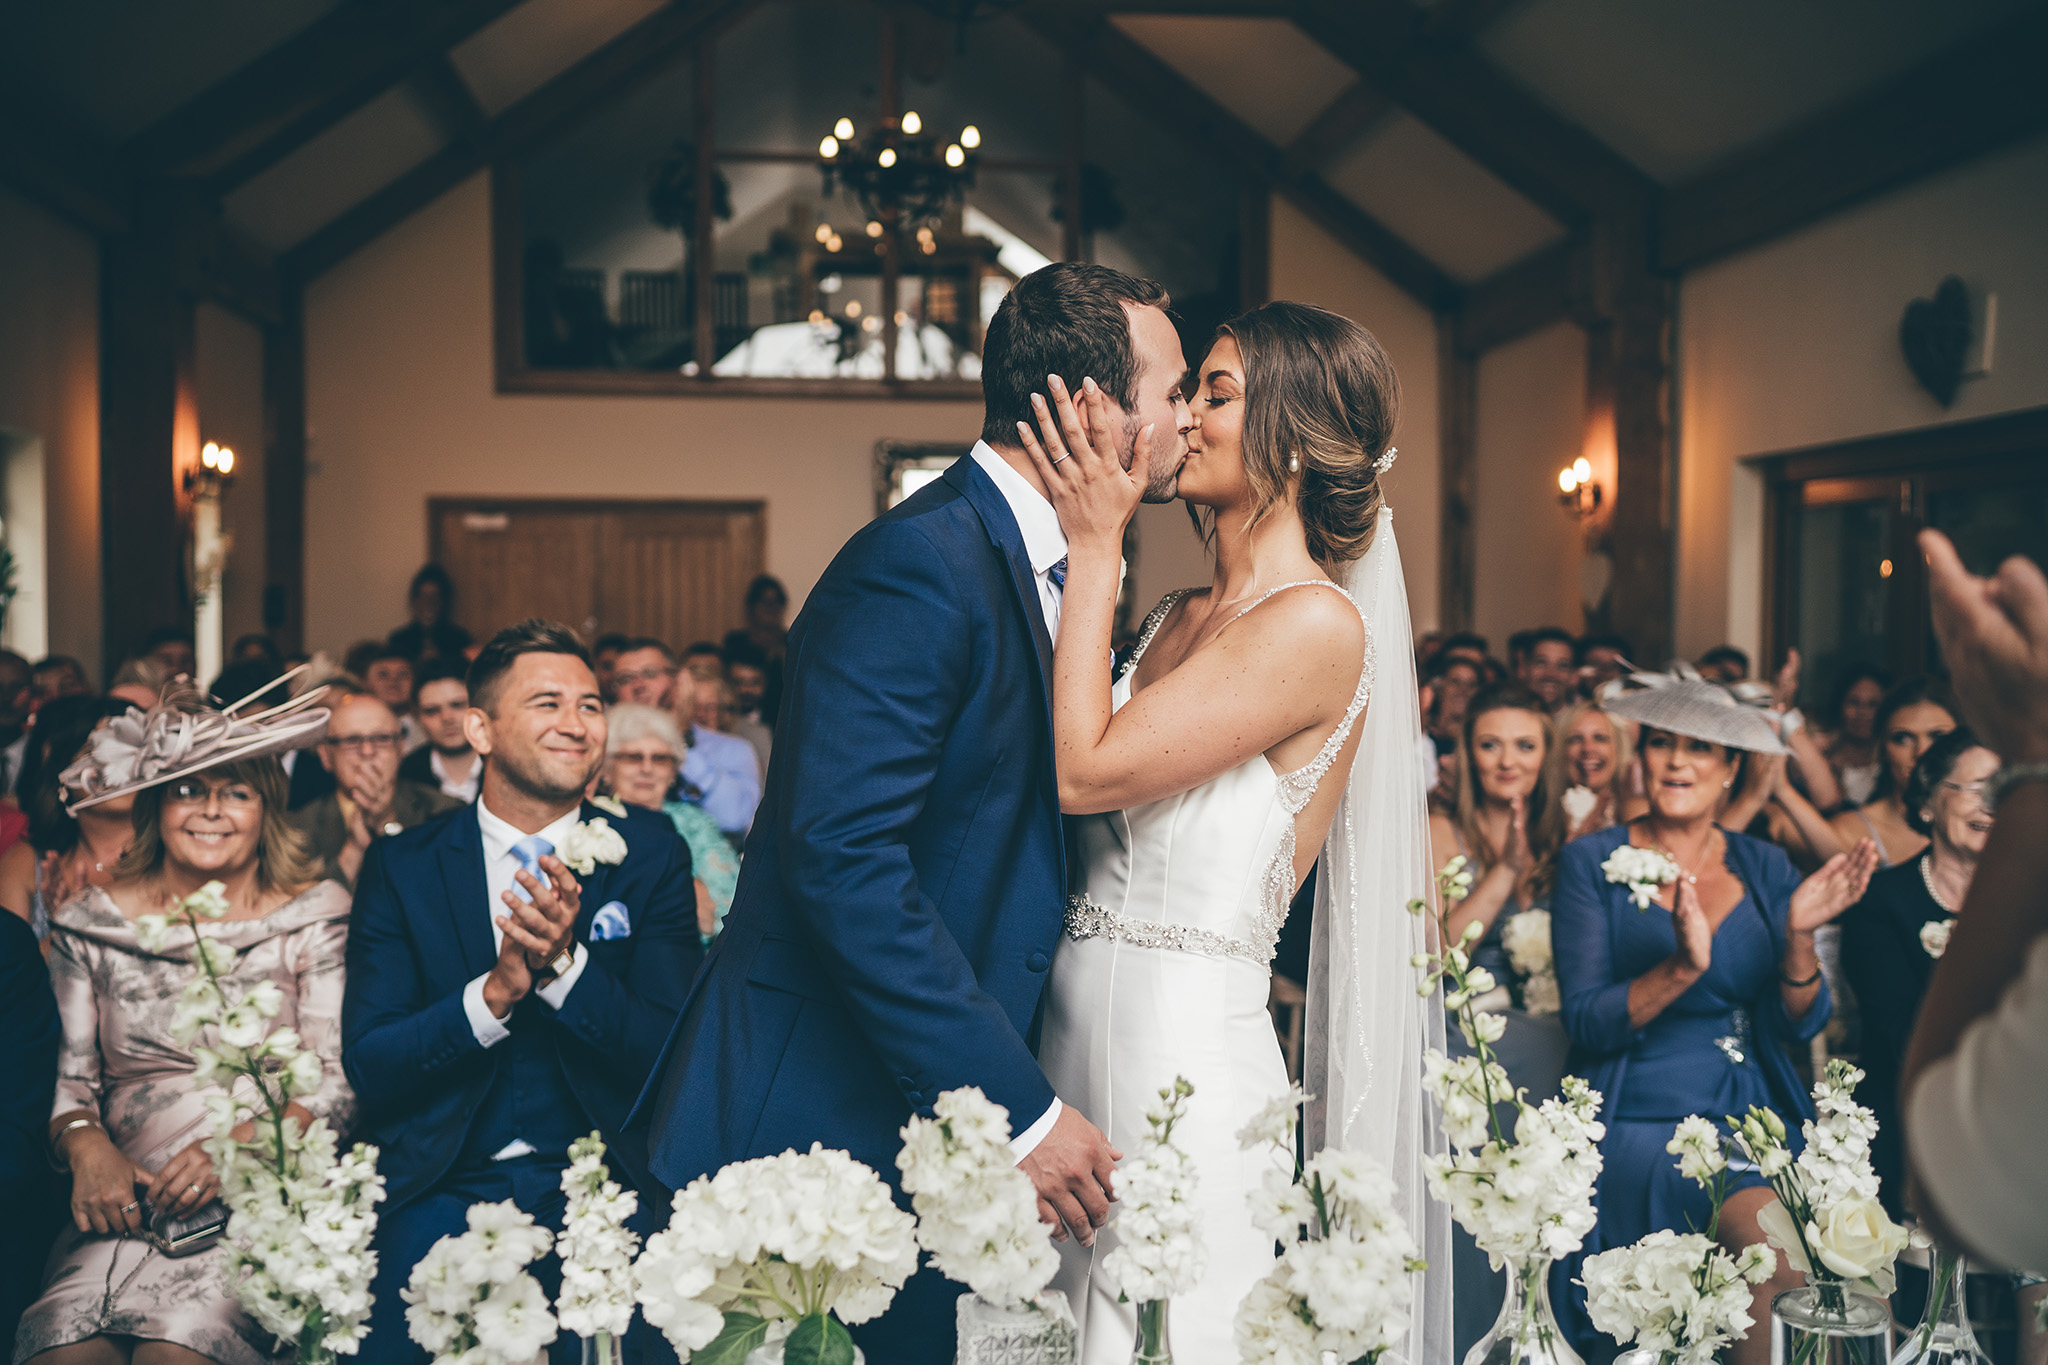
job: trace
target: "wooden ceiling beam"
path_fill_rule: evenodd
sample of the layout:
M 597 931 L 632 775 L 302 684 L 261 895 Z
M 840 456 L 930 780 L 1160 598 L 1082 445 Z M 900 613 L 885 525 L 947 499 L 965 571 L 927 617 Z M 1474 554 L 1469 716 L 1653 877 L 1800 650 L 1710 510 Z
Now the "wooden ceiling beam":
M 1655 262 L 1663 271 L 1678 272 L 1784 234 L 1851 205 L 2048 127 L 2048 10 L 2037 9 L 1931 59 L 1882 88 L 1843 104 L 1668 192 L 1659 213 Z
M 428 57 L 444 52 L 513 7 L 519 0 L 345 0 L 333 10 L 137 134 L 122 147 L 122 153 L 149 174 L 203 177 L 215 193 L 223 193 L 264 170 L 409 76 Z
M 658 74 L 676 54 L 744 13 L 757 0 L 677 0 L 630 28 L 501 113 L 468 142 L 454 142 L 325 225 L 285 253 L 280 264 L 291 282 L 313 279 L 493 161 L 523 151 L 540 138 L 598 104 Z
M 1587 241 L 1573 237 L 1527 257 L 1468 287 L 1455 323 L 1459 348 L 1475 356 L 1571 317 L 1584 322 L 1588 284 Z
M 1569 228 L 1594 215 L 1645 213 L 1658 192 L 1650 177 L 1583 128 L 1555 112 L 1503 74 L 1465 40 L 1446 41 L 1431 30 L 1426 10 L 1406 0 L 1298 0 L 1295 18 L 1303 30 L 1408 111 Z
M 1285 149 L 1282 160 L 1283 172 L 1291 176 L 1320 172 L 1349 147 L 1372 125 L 1393 108 L 1393 103 L 1381 90 L 1360 80 L 1343 92 L 1312 121 Z
M 118 159 L 92 135 L 56 119 L 43 109 L 31 108 L 8 100 L 0 104 L 0 179 L 34 202 L 98 238 L 116 236 L 131 228 L 137 209 L 134 182 Z
M 443 52 L 427 59 L 411 78 L 411 87 L 428 107 L 447 138 L 453 142 L 474 142 L 485 136 L 490 122 L 489 116 L 452 60 Z
M 1234 163 L 1247 176 L 1288 200 L 1366 262 L 1432 311 L 1455 306 L 1460 286 L 1430 260 L 1313 173 L 1291 171 L 1285 164 L 1284 152 L 1099 13 L 1049 8 L 1024 13 L 1024 21 L 1096 77 L 1161 117 L 1167 126 L 1195 145 Z

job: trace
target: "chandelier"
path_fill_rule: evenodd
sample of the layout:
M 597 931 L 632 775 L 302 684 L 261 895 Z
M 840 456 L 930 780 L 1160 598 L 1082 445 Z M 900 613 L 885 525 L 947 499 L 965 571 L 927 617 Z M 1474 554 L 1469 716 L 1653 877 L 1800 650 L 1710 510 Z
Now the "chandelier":
M 934 228 L 974 183 L 981 135 L 974 124 L 963 127 L 957 139 L 946 143 L 926 131 L 917 112 L 907 110 L 899 120 L 886 119 L 859 137 L 851 118 L 841 117 L 819 144 L 819 162 L 828 195 L 836 188 L 856 199 L 871 222 L 893 224 L 899 232 Z

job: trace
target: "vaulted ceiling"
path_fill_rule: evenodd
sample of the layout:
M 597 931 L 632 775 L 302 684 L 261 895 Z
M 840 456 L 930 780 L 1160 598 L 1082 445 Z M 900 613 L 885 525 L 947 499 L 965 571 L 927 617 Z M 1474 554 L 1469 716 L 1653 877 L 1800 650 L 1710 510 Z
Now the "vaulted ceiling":
M 1743 244 L 1780 218 L 1785 225 L 2048 122 L 2039 71 L 2048 52 L 2048 11 L 2036 0 L 1723 0 L 1710 6 L 1674 0 L 1224 0 L 1009 0 L 979 22 L 1036 27 L 1236 171 L 1247 169 L 1299 203 L 1420 297 L 1453 296 L 1564 244 L 1612 195 L 1648 197 L 1663 206 L 1661 264 L 1675 269 Z M 0 150 L 0 174 L 35 187 L 66 157 L 87 166 L 70 198 L 99 190 L 117 214 L 137 184 L 178 183 L 218 208 L 229 235 L 303 275 L 317 273 L 498 154 L 655 69 L 750 6 L 744 0 L 86 0 L 0 5 L 0 145 L 24 129 L 35 150 Z M 1834 137 L 1843 149 L 1824 185 L 1794 169 Z

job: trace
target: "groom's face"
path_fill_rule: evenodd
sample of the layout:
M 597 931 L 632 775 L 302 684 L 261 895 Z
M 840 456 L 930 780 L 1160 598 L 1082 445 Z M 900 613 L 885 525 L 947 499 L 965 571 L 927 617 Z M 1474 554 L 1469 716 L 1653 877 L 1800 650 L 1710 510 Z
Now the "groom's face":
M 486 798 L 494 775 L 529 796 L 546 801 L 565 801 L 581 795 L 602 762 L 607 736 L 606 717 L 594 674 L 580 659 L 568 654 L 536 652 L 518 656 L 492 689 L 489 710 L 473 706 L 465 715 L 465 731 L 474 749 L 487 760 Z
M 1118 454 L 1124 468 L 1131 471 L 1143 460 L 1145 488 L 1142 501 L 1162 504 L 1174 500 L 1180 468 L 1187 451 L 1187 435 L 1193 423 L 1182 382 L 1187 369 L 1178 334 L 1164 311 L 1156 307 L 1125 305 L 1137 374 L 1132 408 L 1121 412 Z M 1136 447 L 1146 425 L 1154 426 L 1153 436 L 1145 451 Z

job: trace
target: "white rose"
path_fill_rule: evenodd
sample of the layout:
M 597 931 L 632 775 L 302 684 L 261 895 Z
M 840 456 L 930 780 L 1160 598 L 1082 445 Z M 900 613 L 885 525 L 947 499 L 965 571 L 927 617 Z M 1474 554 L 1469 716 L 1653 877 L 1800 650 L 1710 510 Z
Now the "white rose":
M 1920 943 L 1929 956 L 1938 960 L 1944 955 L 1950 939 L 1955 921 L 1951 918 L 1931 921 L 1923 925 L 1919 931 Z
M 1598 804 L 1598 797 L 1593 791 L 1583 785 L 1573 785 L 1561 796 L 1561 805 L 1566 815 L 1570 826 L 1575 828 L 1584 822 Z
M 1909 1241 L 1907 1231 L 1890 1220 L 1877 1200 L 1869 1198 L 1850 1198 L 1837 1203 L 1817 1215 L 1817 1223 L 1808 1225 L 1807 1234 L 1824 1267 L 1845 1279 L 1865 1282 L 1886 1298 L 1895 1288 L 1894 1263 Z

